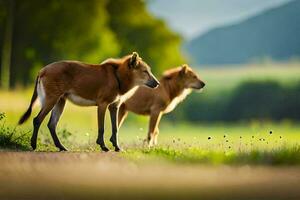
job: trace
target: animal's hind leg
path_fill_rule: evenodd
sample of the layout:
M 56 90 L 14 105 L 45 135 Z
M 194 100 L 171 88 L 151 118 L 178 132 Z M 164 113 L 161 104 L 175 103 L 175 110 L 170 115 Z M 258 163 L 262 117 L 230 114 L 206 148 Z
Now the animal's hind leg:
M 99 104 L 98 107 L 98 137 L 96 143 L 100 145 L 101 149 L 106 152 L 110 150 L 105 146 L 104 137 L 104 127 L 105 113 L 107 108 L 107 104 Z
M 43 104 L 43 106 L 38 114 L 33 120 L 33 124 L 34 128 L 33 133 L 31 139 L 31 145 L 34 151 L 36 149 L 37 139 L 39 128 L 41 124 L 46 116 L 51 110 L 55 104 L 56 101 L 52 100 L 54 101 L 48 101 Z
M 48 127 L 50 131 L 52 138 L 56 147 L 59 148 L 60 151 L 67 151 L 67 149 L 63 146 L 58 138 L 57 133 L 56 135 L 56 130 L 57 124 L 63 111 L 65 105 L 65 101 L 66 102 L 64 98 L 60 98 L 58 102 L 57 102 L 52 110 L 50 119 L 48 123 Z

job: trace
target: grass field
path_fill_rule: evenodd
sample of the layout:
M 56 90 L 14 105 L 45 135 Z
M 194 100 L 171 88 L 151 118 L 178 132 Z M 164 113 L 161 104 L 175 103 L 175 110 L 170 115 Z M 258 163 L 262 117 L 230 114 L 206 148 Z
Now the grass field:
M 300 124 L 296 122 L 286 121 L 277 122 L 253 120 L 248 122 L 234 123 L 192 124 L 188 122 L 169 122 L 162 119 L 158 146 L 150 149 L 142 143 L 147 131 L 147 118 L 143 117 L 137 118 L 131 116 L 128 122 L 121 128 L 119 140 L 124 151 L 120 153 L 111 152 L 107 153 L 100 153 L 99 147 L 95 144 L 97 128 L 96 108 L 87 108 L 77 107 L 68 102 L 58 128 L 58 135 L 62 142 L 70 151 L 66 153 L 57 153 L 49 132 L 45 125 L 48 117 L 42 126 L 39 135 L 37 152 L 31 152 L 29 143 L 32 129 L 32 118 L 21 127 L 16 126 L 18 119 L 28 105 L 32 91 L 32 87 L 25 90 L 19 89 L 12 91 L 0 91 L 0 112 L 4 112 L 6 116 L 0 122 L 0 181 L 0 199 L 120 199 L 129 199 L 133 198 L 144 199 L 260 199 L 300 199 L 299 189 L 300 185 Z M 288 85 L 299 81 L 300 73 L 300 68 L 291 64 L 282 69 L 280 66 L 260 68 L 254 66 L 238 69 L 230 69 L 220 73 L 222 69 L 199 70 L 208 83 L 207 94 L 211 94 L 232 89 L 242 81 L 249 79 L 253 80 L 270 79 Z M 107 115 L 105 131 L 106 138 L 110 137 L 110 125 Z M 38 108 L 34 108 L 33 117 L 38 112 Z
M 215 93 L 226 92 L 233 89 L 238 86 L 239 83 L 247 81 L 275 80 L 276 81 L 287 86 L 292 85 L 300 81 L 300 65 L 297 61 L 296 63 L 272 63 L 259 65 L 255 64 L 239 67 L 241 66 L 227 66 L 223 68 L 199 68 L 199 73 L 203 79 L 208 83 L 206 86 L 206 94 L 210 95 Z

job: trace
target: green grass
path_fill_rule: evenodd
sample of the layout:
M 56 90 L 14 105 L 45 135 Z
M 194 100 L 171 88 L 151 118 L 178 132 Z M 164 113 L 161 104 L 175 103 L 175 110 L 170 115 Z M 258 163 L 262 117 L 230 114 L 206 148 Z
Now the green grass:
M 13 128 L 6 125 L 4 119 L 5 121 L 5 113 L 1 113 L 0 111 L 0 144 L 1 148 L 5 149 L 24 150 L 29 150 L 28 135 L 27 133 L 21 133 L 16 131 L 16 128 Z
M 254 164 L 277 165 L 300 165 L 300 126 L 287 122 L 278 123 L 264 122 L 251 122 L 253 123 L 235 124 L 208 124 L 192 125 L 188 124 L 178 125 L 164 125 L 161 129 L 161 134 L 159 139 L 160 145 L 154 148 L 141 148 L 138 144 L 136 148 L 132 147 L 124 153 L 125 156 L 138 162 L 157 160 L 165 160 L 180 163 L 193 163 L 216 164 Z M 136 134 L 138 140 L 141 137 Z M 139 144 L 142 145 L 142 140 Z
M 300 127 L 289 123 L 283 123 L 279 124 L 267 123 L 259 124 L 258 122 L 250 124 L 240 124 L 236 125 L 220 124 L 211 125 L 211 124 L 196 125 L 186 124 L 174 126 L 165 122 L 161 129 L 161 134 L 159 138 L 159 146 L 150 148 L 142 144 L 146 134 L 145 126 L 137 127 L 131 126 L 120 129 L 120 138 L 121 144 L 126 150 L 119 155 L 129 160 L 140 163 L 154 162 L 170 162 L 186 164 L 195 164 L 195 163 L 219 165 L 220 164 L 232 164 L 236 165 L 247 164 L 280 165 L 300 165 L 300 147 L 299 143 L 300 139 Z M 31 132 L 20 128 L 14 128 L 10 127 L 5 124 L 5 118 L 0 120 L 1 124 L 0 135 L 0 148 L 8 150 L 27 151 L 31 149 L 29 141 L 30 141 Z M 100 151 L 98 146 L 95 143 L 96 136 L 95 132 L 84 135 L 78 135 L 69 131 L 64 128 L 60 128 L 58 134 L 61 140 L 71 151 L 86 151 L 91 152 Z M 48 132 L 44 128 L 39 135 L 38 146 L 38 151 L 57 151 Z M 272 126 L 272 132 L 269 131 Z M 109 135 L 107 131 L 105 135 Z
M 282 147 L 271 150 L 254 149 L 249 151 L 227 151 L 207 150 L 200 148 L 195 147 L 189 148 L 175 148 L 169 147 L 167 148 L 163 147 L 148 149 L 140 149 L 130 150 L 123 155 L 135 161 L 140 162 L 150 161 L 157 160 L 165 160 L 177 163 L 182 163 L 189 164 L 193 163 L 202 164 L 211 164 L 215 165 L 226 164 L 242 165 L 244 164 L 277 165 L 300 165 L 300 147 L 296 146 L 292 147 L 282 146 Z

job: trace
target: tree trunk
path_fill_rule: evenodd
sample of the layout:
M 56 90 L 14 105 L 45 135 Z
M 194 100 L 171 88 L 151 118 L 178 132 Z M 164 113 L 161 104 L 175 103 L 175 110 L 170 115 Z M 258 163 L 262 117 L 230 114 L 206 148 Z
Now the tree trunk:
M 10 0 L 6 3 L 8 3 L 8 12 L 6 18 L 4 34 L 3 46 L 2 50 L 1 75 L 1 87 L 4 89 L 9 89 L 10 85 L 10 68 L 11 62 L 12 42 L 13 34 L 14 8 L 15 0 Z

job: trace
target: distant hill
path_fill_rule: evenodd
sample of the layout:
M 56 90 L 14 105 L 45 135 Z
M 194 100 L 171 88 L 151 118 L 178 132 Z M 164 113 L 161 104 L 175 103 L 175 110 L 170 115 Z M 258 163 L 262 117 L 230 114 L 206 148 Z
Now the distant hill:
M 226 64 L 237 64 L 251 62 L 265 58 L 269 58 L 280 61 L 288 59 L 292 57 L 300 57 L 300 0 L 296 0 L 282 6 L 266 11 L 254 17 L 248 19 L 238 24 L 217 28 L 210 31 L 188 42 L 185 46 L 185 48 L 196 64 L 205 64 L 209 65 Z

